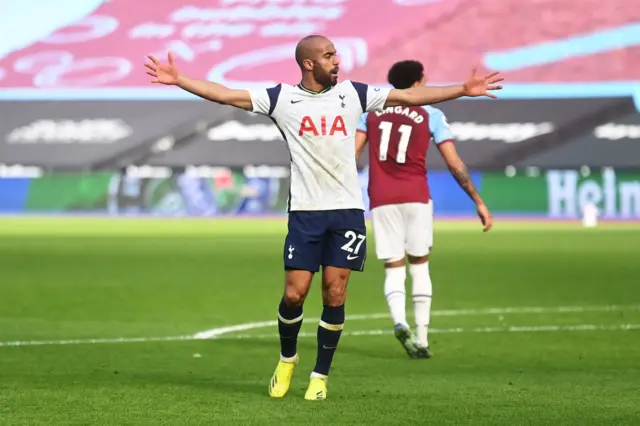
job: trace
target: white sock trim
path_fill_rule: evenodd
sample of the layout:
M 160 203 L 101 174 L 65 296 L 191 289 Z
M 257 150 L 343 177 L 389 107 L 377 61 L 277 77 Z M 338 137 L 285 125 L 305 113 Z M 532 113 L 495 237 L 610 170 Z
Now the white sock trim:
M 292 319 L 287 319 L 283 317 L 278 313 L 278 319 L 283 323 L 288 325 L 293 324 L 294 324 L 303 320 L 304 316 L 302 313 L 299 317 Z
M 310 376 L 310 378 L 319 378 L 325 381 L 327 381 L 329 376 L 321 374 L 320 373 L 312 372 Z
M 297 354 L 292 357 L 284 357 L 281 353 L 280 356 L 280 360 L 284 362 L 291 363 L 292 363 L 296 362 L 297 358 Z

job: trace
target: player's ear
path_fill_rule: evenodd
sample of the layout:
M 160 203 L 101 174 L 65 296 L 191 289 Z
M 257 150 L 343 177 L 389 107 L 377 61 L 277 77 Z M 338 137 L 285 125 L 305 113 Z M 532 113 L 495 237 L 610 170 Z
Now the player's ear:
M 313 61 L 310 59 L 304 59 L 303 61 L 303 65 L 304 69 L 308 71 L 312 71 L 313 69 Z

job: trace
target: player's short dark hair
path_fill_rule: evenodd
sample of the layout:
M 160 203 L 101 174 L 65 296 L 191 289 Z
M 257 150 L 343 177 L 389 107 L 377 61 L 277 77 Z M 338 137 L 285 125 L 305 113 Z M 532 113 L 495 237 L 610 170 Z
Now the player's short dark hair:
M 296 47 L 295 52 L 295 59 L 298 65 L 302 68 L 304 59 L 307 59 L 311 54 L 309 47 L 309 43 L 316 39 L 326 39 L 326 37 L 318 34 L 314 34 L 303 37 L 299 42 Z
M 413 60 L 406 60 L 404 61 L 396 62 L 389 70 L 387 78 L 388 82 L 396 89 L 406 89 L 411 87 L 415 83 L 420 81 L 424 76 L 424 67 L 421 62 Z

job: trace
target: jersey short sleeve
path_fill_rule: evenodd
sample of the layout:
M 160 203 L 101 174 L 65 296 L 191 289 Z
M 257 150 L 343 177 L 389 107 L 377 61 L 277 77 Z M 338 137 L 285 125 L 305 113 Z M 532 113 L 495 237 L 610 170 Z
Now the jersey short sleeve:
M 378 87 L 368 86 L 367 95 L 367 105 L 366 112 L 375 111 L 383 111 L 384 107 L 391 89 L 387 88 L 382 88 Z
M 454 137 L 452 133 L 449 125 L 443 112 L 437 108 L 429 107 L 425 107 L 425 108 L 429 115 L 429 127 L 434 139 L 434 141 L 437 145 L 446 141 L 453 141 Z
M 252 103 L 252 112 L 265 115 L 272 115 L 278 100 L 282 85 L 278 85 L 267 89 L 262 89 L 251 91 L 249 91 Z
M 364 113 L 360 118 L 359 123 L 358 121 L 357 131 L 365 133 L 367 133 L 367 119 L 368 113 Z
M 363 112 L 382 111 L 386 102 L 388 96 L 391 89 L 371 86 L 362 83 L 352 82 L 352 83 L 358 94 Z

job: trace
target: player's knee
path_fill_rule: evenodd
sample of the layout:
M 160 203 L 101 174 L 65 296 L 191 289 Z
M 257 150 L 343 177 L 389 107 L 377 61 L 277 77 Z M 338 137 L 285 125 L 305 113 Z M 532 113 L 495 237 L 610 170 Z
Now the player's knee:
M 289 306 L 297 307 L 303 305 L 307 294 L 294 286 L 286 286 L 284 293 L 284 299 L 285 303 Z
M 325 279 L 323 287 L 323 303 L 330 306 L 339 306 L 344 304 L 346 297 L 346 289 L 349 276 L 349 272 L 343 271 Z
M 344 305 L 346 298 L 346 290 L 345 286 L 335 285 L 337 286 L 329 286 L 323 293 L 323 304 L 334 307 Z
M 389 259 L 385 261 L 385 268 L 389 269 L 390 268 L 399 268 L 405 266 L 405 262 L 404 258 L 402 259 Z
M 429 254 L 422 256 L 413 256 L 409 255 L 408 257 L 409 263 L 413 265 L 417 265 L 426 263 L 429 259 Z
M 312 272 L 300 270 L 288 270 L 285 275 L 285 285 L 283 299 L 288 306 L 296 306 L 294 307 L 302 306 L 308 293 L 313 276 Z
M 302 306 L 305 300 L 308 293 L 308 288 L 305 286 L 295 282 L 287 281 L 285 285 L 284 295 L 283 297 L 285 302 L 288 306 L 297 307 Z

